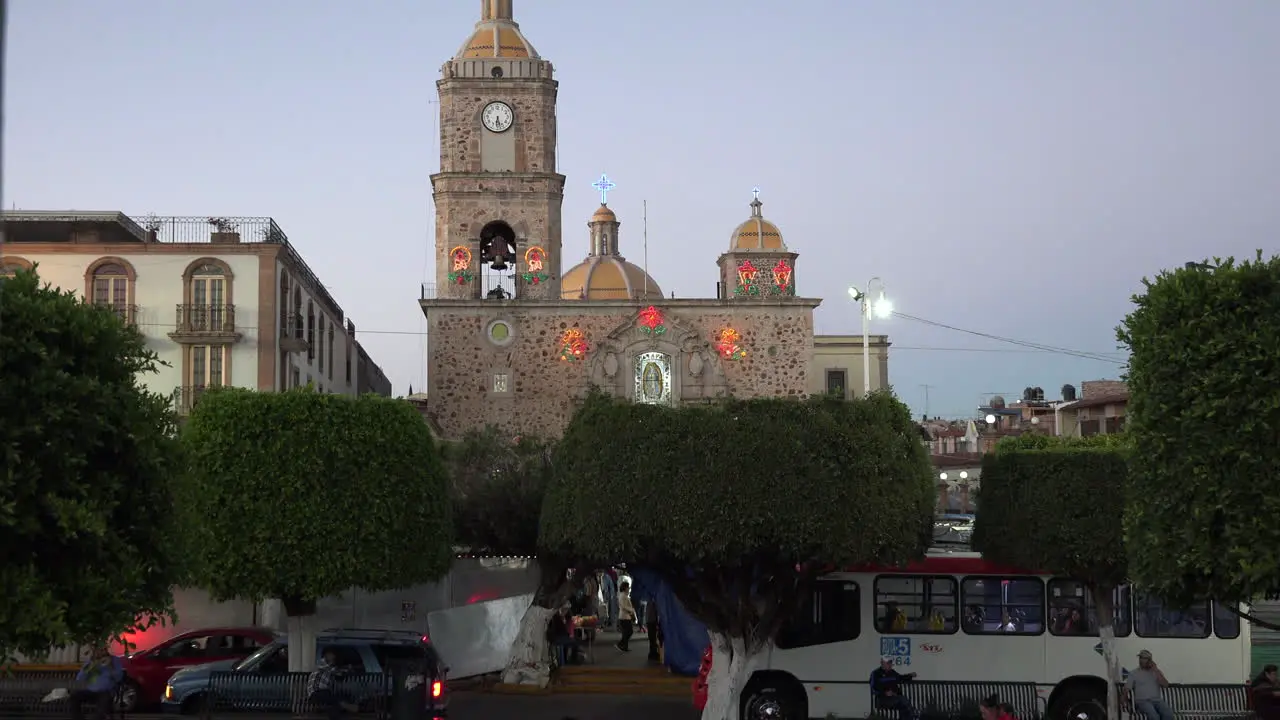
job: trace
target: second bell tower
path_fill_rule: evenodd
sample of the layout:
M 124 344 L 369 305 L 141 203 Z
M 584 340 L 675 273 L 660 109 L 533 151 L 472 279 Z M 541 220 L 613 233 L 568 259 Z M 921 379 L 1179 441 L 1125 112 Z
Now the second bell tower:
M 556 169 L 556 102 L 558 85 L 550 62 L 540 58 L 513 18 L 512 0 L 481 0 L 481 18 L 465 43 L 444 66 L 437 84 L 440 109 L 440 172 L 432 176 L 436 229 L 437 297 L 444 299 L 551 299 L 560 297 L 561 243 L 561 212 L 565 179 Z

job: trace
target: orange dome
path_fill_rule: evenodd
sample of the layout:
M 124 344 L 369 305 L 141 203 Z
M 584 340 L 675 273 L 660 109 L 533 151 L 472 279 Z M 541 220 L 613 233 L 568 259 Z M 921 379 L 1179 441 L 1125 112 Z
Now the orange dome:
M 595 212 L 591 218 L 590 222 L 617 222 L 617 218 L 614 212 L 603 203 Z
M 561 281 L 561 298 L 567 300 L 601 300 L 662 299 L 662 292 L 657 284 L 643 269 L 614 255 L 596 255 L 563 273 Z

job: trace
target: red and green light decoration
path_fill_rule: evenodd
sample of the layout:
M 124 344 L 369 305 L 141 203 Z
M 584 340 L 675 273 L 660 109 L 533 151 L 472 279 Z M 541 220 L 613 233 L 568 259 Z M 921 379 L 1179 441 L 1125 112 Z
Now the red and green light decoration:
M 739 296 L 795 295 L 793 268 L 785 259 L 779 259 L 773 266 L 768 275 L 762 277 L 762 272 L 751 260 L 744 260 L 738 264 L 738 282 L 734 293 Z
M 568 328 L 562 332 L 559 338 L 561 347 L 560 361 L 573 362 L 583 360 L 587 355 L 589 348 L 585 335 L 579 328 Z
M 718 331 L 714 338 L 714 347 L 721 357 L 728 360 L 740 360 L 746 357 L 747 353 L 741 346 L 742 337 L 740 332 L 730 327 L 725 327 Z
M 466 246 L 457 246 L 450 251 L 451 270 L 448 274 L 448 279 L 451 283 L 461 285 L 470 283 L 474 278 L 474 274 L 471 269 L 472 263 L 472 253 Z
M 640 331 L 648 335 L 658 336 L 663 335 L 666 331 L 664 312 L 652 305 L 640 311 L 637 320 Z
M 525 254 L 526 269 L 521 278 L 527 283 L 534 285 L 538 285 L 548 280 L 549 276 L 544 272 L 545 268 L 547 255 L 544 249 L 537 246 L 529 247 Z

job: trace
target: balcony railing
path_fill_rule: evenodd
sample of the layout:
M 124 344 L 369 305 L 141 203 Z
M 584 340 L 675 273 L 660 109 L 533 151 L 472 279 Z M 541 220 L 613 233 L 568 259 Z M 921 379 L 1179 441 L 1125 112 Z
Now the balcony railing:
M 97 306 L 102 307 L 111 311 L 117 315 L 125 324 L 136 324 L 140 308 L 136 305 L 128 305 L 109 303 L 96 303 Z
M 235 305 L 186 304 L 177 306 L 176 330 L 174 334 L 230 334 L 236 332 L 235 315 Z
M 208 389 L 208 386 L 200 385 L 193 386 L 182 386 L 175 388 L 173 395 L 175 410 L 179 416 L 188 416 L 196 404 L 203 395 Z

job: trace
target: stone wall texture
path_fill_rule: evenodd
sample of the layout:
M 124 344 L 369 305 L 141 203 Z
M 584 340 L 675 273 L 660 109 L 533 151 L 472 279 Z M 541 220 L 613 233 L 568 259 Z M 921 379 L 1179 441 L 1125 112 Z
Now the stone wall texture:
M 673 396 L 681 402 L 701 402 L 724 397 L 799 397 L 806 394 L 813 343 L 812 310 L 818 301 L 798 300 L 773 304 L 676 300 L 657 306 L 664 320 L 661 334 L 641 331 L 638 314 L 646 307 L 630 303 L 592 303 L 457 302 L 423 301 L 429 327 L 428 408 L 446 438 L 457 438 L 469 430 L 493 424 L 507 431 L 557 438 L 592 386 L 632 399 L 635 386 L 635 357 L 644 352 L 659 351 L 671 357 Z M 579 329 L 588 347 L 584 358 L 561 360 L 564 332 Z M 716 347 L 723 329 L 737 330 L 741 357 L 726 359 Z M 493 322 L 503 322 L 509 330 L 498 340 L 490 336 Z

